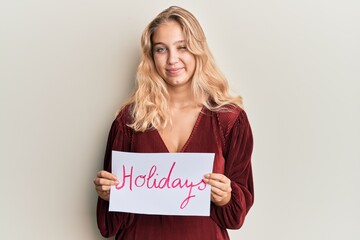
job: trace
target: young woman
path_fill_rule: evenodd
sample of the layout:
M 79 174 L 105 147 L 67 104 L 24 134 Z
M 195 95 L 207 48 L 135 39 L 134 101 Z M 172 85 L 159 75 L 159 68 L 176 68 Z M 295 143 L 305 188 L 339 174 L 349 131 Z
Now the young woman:
M 163 240 L 192 239 L 221 240 L 230 239 L 226 229 L 237 229 L 241 227 L 246 215 L 253 203 L 253 183 L 251 161 L 253 142 L 251 130 L 246 114 L 242 108 L 242 98 L 229 96 L 227 81 L 218 69 L 208 48 L 203 30 L 194 16 L 184 9 L 177 7 L 170 7 L 159 14 L 145 29 L 141 39 L 142 57 L 137 74 L 137 86 L 133 94 L 122 107 L 111 127 L 106 150 L 103 170 L 98 173 L 94 181 L 95 187 L 98 194 L 97 217 L 98 226 L 102 235 L 107 237 L 116 235 L 116 239 L 127 240 L 138 240 L 150 239 Z M 205 175 L 204 181 L 211 186 L 211 212 L 209 217 L 151 215 L 114 212 L 108 212 L 110 187 L 118 183 L 116 177 L 111 172 L 111 150 L 134 152 L 200 152 L 215 153 L 213 172 Z

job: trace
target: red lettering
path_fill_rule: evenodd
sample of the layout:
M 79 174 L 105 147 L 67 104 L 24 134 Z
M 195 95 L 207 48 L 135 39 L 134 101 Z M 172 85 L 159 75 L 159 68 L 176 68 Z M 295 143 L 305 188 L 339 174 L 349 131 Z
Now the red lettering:
M 159 182 L 158 187 L 158 188 L 162 189 L 166 187 L 165 186 L 166 184 L 167 188 L 171 188 L 170 185 L 170 181 L 171 175 L 175 166 L 176 162 L 174 162 L 171 167 L 167 176 L 167 177 L 162 178 Z
M 179 186 L 181 187 L 179 188 L 183 188 L 181 186 L 181 179 L 179 178 L 177 178 L 173 180 L 172 183 L 171 187 L 174 188 L 178 187 Z
M 135 178 L 135 183 L 133 183 L 137 186 L 135 187 L 141 187 L 145 184 L 146 180 L 145 181 L 146 175 L 140 175 Z M 142 179 L 142 183 L 140 184 L 138 184 L 138 179 L 141 178 Z
M 120 183 L 115 186 L 116 189 L 118 190 L 122 189 L 125 185 L 126 178 L 130 178 L 129 183 L 130 181 L 129 185 L 129 188 L 132 192 L 132 187 L 133 171 L 133 166 L 131 166 L 130 174 L 128 175 L 126 175 L 125 167 L 123 164 L 123 177 L 121 186 Z
M 165 189 L 163 188 L 172 189 L 178 188 L 182 189 L 185 188 L 189 190 L 185 199 L 180 203 L 180 208 L 183 209 L 187 206 L 192 198 L 196 197 L 196 195 L 192 193 L 194 188 L 200 191 L 206 190 L 207 185 L 205 181 L 201 180 L 197 183 L 193 183 L 188 179 L 184 179 L 178 178 L 172 179 L 172 174 L 176 164 L 176 162 L 173 162 L 166 176 L 161 178 L 160 180 L 156 179 L 159 174 L 157 172 L 157 167 L 154 165 L 150 167 L 148 174 L 140 174 L 136 176 L 133 176 L 133 172 L 134 168 L 133 166 L 130 167 L 130 171 L 128 174 L 124 164 L 122 167 L 122 180 L 119 184 L 114 187 L 118 190 L 123 189 L 127 184 L 131 192 L 133 188 L 133 183 L 137 188 L 145 187 L 149 189 Z
M 153 183 L 150 187 L 150 182 L 151 178 L 155 175 L 157 168 L 154 164 L 150 169 L 149 174 L 147 180 L 147 187 L 150 189 L 154 187 L 155 184 L 156 186 L 156 179 L 153 180 Z
M 188 194 L 188 196 L 184 199 L 180 205 L 180 209 L 184 209 L 188 204 L 191 198 L 195 197 L 195 195 L 191 195 L 192 189 L 192 187 L 190 187 Z
M 201 191 L 205 190 L 205 189 L 207 185 L 205 181 L 203 180 L 202 180 L 195 186 L 199 186 L 198 187 L 197 189 Z

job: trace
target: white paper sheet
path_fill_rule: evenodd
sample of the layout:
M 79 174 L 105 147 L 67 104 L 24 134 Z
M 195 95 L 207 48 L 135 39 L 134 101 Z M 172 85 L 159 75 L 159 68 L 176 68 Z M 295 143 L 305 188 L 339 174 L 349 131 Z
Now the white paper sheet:
M 116 175 L 120 183 L 116 186 L 112 186 L 110 196 L 110 202 L 109 211 L 127 212 L 148 214 L 173 215 L 210 216 L 210 186 L 202 181 L 204 174 L 212 172 L 214 157 L 215 153 L 133 153 L 114 151 L 112 153 L 112 173 Z

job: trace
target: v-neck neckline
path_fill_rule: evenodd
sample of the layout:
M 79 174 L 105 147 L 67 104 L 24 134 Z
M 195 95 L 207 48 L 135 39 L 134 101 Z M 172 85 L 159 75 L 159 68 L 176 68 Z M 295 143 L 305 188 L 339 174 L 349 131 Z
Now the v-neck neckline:
M 160 140 L 160 141 L 163 146 L 165 150 L 166 148 L 166 152 L 171 153 L 180 153 L 184 152 L 186 148 L 189 144 L 198 126 L 203 114 L 204 110 L 204 106 L 202 106 L 200 112 L 199 112 L 195 123 L 187 140 L 181 148 L 180 151 L 173 152 L 169 151 L 169 150 L 163 139 L 160 134 L 160 133 L 156 128 L 155 131 L 157 135 Z

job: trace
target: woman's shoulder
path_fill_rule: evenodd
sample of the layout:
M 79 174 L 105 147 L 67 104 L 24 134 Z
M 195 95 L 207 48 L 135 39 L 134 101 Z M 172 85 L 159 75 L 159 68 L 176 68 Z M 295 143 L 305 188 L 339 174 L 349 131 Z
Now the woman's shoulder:
M 121 108 L 121 109 L 117 111 L 115 120 L 114 120 L 117 124 L 121 125 L 126 126 L 132 122 L 131 105 L 126 105 Z
M 221 109 L 216 112 L 216 117 L 217 115 L 218 122 L 223 132 L 224 132 L 226 136 L 234 126 L 236 123 L 241 124 L 245 124 L 247 121 L 247 116 L 245 110 L 239 106 L 235 105 L 231 105 L 229 104 L 224 106 Z
M 223 119 L 227 119 L 231 121 L 235 121 L 238 118 L 243 116 L 241 115 L 246 115 L 245 110 L 239 106 L 237 105 L 227 104 L 219 109 L 216 113 L 219 118 Z

